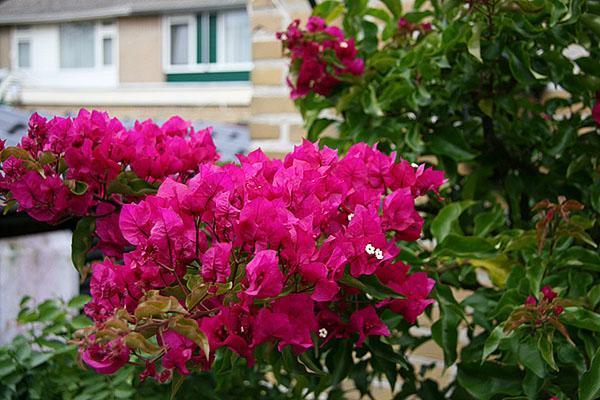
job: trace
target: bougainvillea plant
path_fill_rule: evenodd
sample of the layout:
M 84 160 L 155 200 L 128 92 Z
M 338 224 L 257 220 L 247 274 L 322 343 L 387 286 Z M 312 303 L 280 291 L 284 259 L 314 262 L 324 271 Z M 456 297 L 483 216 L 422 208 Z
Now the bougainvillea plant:
M 442 172 L 379 152 L 376 147 L 358 143 L 341 158 L 336 151 L 306 141 L 282 160 L 271 160 L 259 150 L 239 158 L 239 164 L 220 164 L 208 130 L 195 132 L 188 123 L 176 117 L 159 126 L 148 120 L 128 129 L 105 113 L 81 111 L 75 119 L 54 117 L 50 122 L 36 115 L 31 118 L 28 134 L 17 147 L 8 147 L 1 152 L 2 172 L 0 183 L 5 201 L 39 220 L 54 223 L 70 217 L 80 217 L 73 239 L 73 260 L 85 272 L 85 255 L 91 248 L 101 250 L 107 258 L 91 265 L 90 300 L 84 311 L 95 323 L 76 334 L 82 360 L 99 373 L 112 374 L 130 361 L 145 366 L 141 376 L 164 382 L 196 370 L 209 369 L 219 349 L 228 348 L 254 365 L 256 349 L 275 346 L 279 352 L 290 351 L 297 356 L 335 342 L 351 340 L 360 349 L 370 337 L 387 337 L 391 332 L 380 316 L 386 310 L 412 324 L 433 300 L 428 297 L 435 283 L 423 272 L 411 272 L 409 266 L 397 260 L 398 242 L 418 240 L 424 220 L 415 209 L 415 198 L 436 193 L 445 180 Z

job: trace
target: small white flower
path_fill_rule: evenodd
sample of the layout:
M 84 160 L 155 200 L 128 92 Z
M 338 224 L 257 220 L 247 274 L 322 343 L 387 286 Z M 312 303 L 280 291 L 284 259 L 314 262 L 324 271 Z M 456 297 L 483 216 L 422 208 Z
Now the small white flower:
M 375 255 L 378 260 L 382 260 L 384 258 L 383 251 L 380 249 L 376 249 L 375 251 Z
M 344 49 L 348 48 L 349 45 L 348 44 L 346 41 L 341 41 L 343 42 L 340 42 L 339 46 Z
M 348 221 L 351 221 L 353 219 L 354 215 L 355 214 L 351 213 L 347 216 Z
M 367 254 L 371 255 L 375 254 L 376 248 L 370 243 L 366 245 L 365 250 Z
M 416 168 L 420 167 L 419 166 L 419 165 L 415 163 L 411 163 L 411 167 Z
M 319 329 L 318 333 L 319 337 L 324 338 L 326 338 L 328 334 L 328 333 L 327 329 L 323 328 Z

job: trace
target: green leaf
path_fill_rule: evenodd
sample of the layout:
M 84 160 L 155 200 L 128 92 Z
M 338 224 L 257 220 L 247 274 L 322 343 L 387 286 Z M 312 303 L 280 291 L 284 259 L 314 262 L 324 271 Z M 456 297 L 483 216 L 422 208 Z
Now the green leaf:
M 447 131 L 445 132 L 437 132 L 433 135 L 431 137 L 429 141 L 429 151 L 430 151 L 437 155 L 446 155 L 451 158 L 456 162 L 469 161 L 475 158 L 478 154 L 477 152 L 471 149 L 469 145 L 460 134 L 455 131 Z
M 72 236 L 72 251 L 71 253 L 72 261 L 75 267 L 79 272 L 81 274 L 85 265 L 87 252 L 91 249 L 93 242 L 93 234 L 95 231 L 95 218 L 91 217 L 83 217 L 78 222 Z
M 402 2 L 399 0 L 381 0 L 392 14 L 396 20 L 402 16 Z
M 78 310 L 83 308 L 91 299 L 92 298 L 88 295 L 80 295 L 73 297 L 68 303 L 68 307 L 78 309 Z
M 563 251 L 558 255 L 556 263 L 560 266 L 577 267 L 593 271 L 600 272 L 600 256 L 597 252 L 577 246 L 572 247 Z
M 452 203 L 442 208 L 431 224 L 431 232 L 434 238 L 441 242 L 450 234 L 452 227 L 458 220 L 463 211 L 477 203 L 474 201 L 464 201 Z
M 502 324 L 495 327 L 492 331 L 490 335 L 486 340 L 484 346 L 481 363 L 483 364 L 486 360 L 488 356 L 492 354 L 497 348 L 500 343 L 500 340 L 507 337 L 503 329 L 503 324 Z
M 132 171 L 123 171 L 113 180 L 109 184 L 107 190 L 108 194 L 120 194 L 130 196 L 143 196 L 157 193 L 157 187 L 140 178 Z
M 522 374 L 517 367 L 507 366 L 493 362 L 487 362 L 482 365 L 478 363 L 459 363 L 458 368 L 457 379 L 459 383 L 470 395 L 479 400 L 489 400 L 500 394 L 514 396 L 521 394 L 521 388 Z
M 372 86 L 368 86 L 368 90 L 364 91 L 362 98 L 362 104 L 364 108 L 364 112 L 369 115 L 376 117 L 381 117 L 384 115 L 382 111 L 376 96 L 375 90 Z
M 187 313 L 186 309 L 182 307 L 177 298 L 170 296 L 165 296 L 159 295 L 157 291 L 152 291 L 147 293 L 147 299 L 141 302 L 135 309 L 135 315 L 137 319 L 141 319 L 150 317 L 161 316 L 166 313 L 188 314 Z
M 0 161 L 6 161 L 9 157 L 13 157 L 17 159 L 26 160 L 33 160 L 29 152 L 22 148 L 18 147 L 7 147 L 1 152 L 0 153 Z
M 461 236 L 450 233 L 445 238 L 436 248 L 433 254 L 434 257 L 443 257 L 474 258 L 493 258 L 497 255 L 497 251 L 491 243 L 485 239 L 471 236 Z
M 311 373 L 323 376 L 327 376 L 327 374 L 322 368 L 318 360 L 313 358 L 310 351 L 308 351 L 303 353 L 298 357 L 298 361 L 303 365 L 309 373 Z
M 600 347 L 594 355 L 589 368 L 583 375 L 580 380 L 578 392 L 579 400 L 592 400 L 600 397 Z
M 480 213 L 475 216 L 474 223 L 475 221 L 473 234 L 476 236 L 483 237 L 487 235 L 495 229 L 503 226 L 505 221 L 504 214 L 503 210 L 499 207 L 495 207 L 491 210 L 486 212 Z
M 600 315 L 587 309 L 579 307 L 566 307 L 563 312 L 560 316 L 560 320 L 565 324 L 576 327 L 589 330 L 596 332 L 600 332 Z
M 440 308 L 440 319 L 433 324 L 431 329 L 432 333 L 432 337 L 437 344 L 443 349 L 444 355 L 444 362 L 446 366 L 450 366 L 456 361 L 457 355 L 458 333 L 458 326 L 460 322 L 464 317 L 464 313 L 454 298 L 450 289 L 446 286 L 438 284 L 435 289 L 435 296 Z
M 355 278 L 347 273 L 340 279 L 340 283 L 352 287 L 356 288 L 378 300 L 383 300 L 391 298 L 389 297 L 402 298 L 404 297 L 381 283 L 375 275 L 364 275 L 359 278 Z
M 85 182 L 77 180 L 65 180 L 64 182 L 65 184 L 73 194 L 78 195 L 82 195 L 86 193 L 89 185 Z
M 343 4 L 337 1 L 331 0 L 327 0 L 318 4 L 313 10 L 312 15 L 319 16 L 326 20 L 325 21 L 329 23 L 335 19 L 339 16 L 344 12 L 344 8 Z
M 481 56 L 480 41 L 480 37 L 482 29 L 482 23 L 477 23 L 473 26 L 471 36 L 467 44 L 468 50 L 470 54 L 476 58 L 479 62 L 483 63 Z
M 341 340 L 332 349 L 327 356 L 326 360 L 328 369 L 330 372 L 332 386 L 336 385 L 346 378 L 353 364 L 352 353 L 352 346 L 348 340 Z
M 307 140 L 314 142 L 318 139 L 320 134 L 327 128 L 332 124 L 336 122 L 335 120 L 323 118 L 319 118 L 314 121 L 311 125 L 308 131 L 307 136 Z
M 520 82 L 528 84 L 535 80 L 535 79 L 529 69 L 525 66 L 524 61 L 516 55 L 509 48 L 506 51 L 509 63 L 509 67 L 514 77 Z
M 203 350 L 204 354 L 208 356 L 210 353 L 210 349 L 208 340 L 206 336 L 199 328 L 198 324 L 194 319 L 182 317 L 178 317 L 171 320 L 169 324 L 169 328 L 186 337 L 191 340 L 196 344 Z
M 158 353 L 161 349 L 157 345 L 152 343 L 145 337 L 141 333 L 137 332 L 130 332 L 125 336 L 124 340 L 125 344 L 129 349 L 134 350 L 140 350 L 146 353 L 153 355 Z
M 491 118 L 493 118 L 493 100 L 489 99 L 483 99 L 479 100 L 478 105 L 479 109 L 486 115 Z
M 186 378 L 186 377 L 175 373 L 172 380 L 172 383 L 170 396 L 170 400 L 175 400 L 177 392 L 179 391 L 182 385 Z
M 553 370 L 558 371 L 558 368 L 555 361 L 554 356 L 552 338 L 553 340 L 553 333 L 552 330 L 549 334 L 540 333 L 537 343 L 537 347 L 542 357 L 546 362 Z
M 540 355 L 533 341 L 533 338 L 528 338 L 523 342 L 519 343 L 517 348 L 514 352 L 518 356 L 519 362 L 534 373 L 540 378 L 544 378 L 545 374 L 544 361 Z
M 590 302 L 591 308 L 594 309 L 597 307 L 600 302 L 600 283 L 592 287 L 588 293 L 587 296 Z

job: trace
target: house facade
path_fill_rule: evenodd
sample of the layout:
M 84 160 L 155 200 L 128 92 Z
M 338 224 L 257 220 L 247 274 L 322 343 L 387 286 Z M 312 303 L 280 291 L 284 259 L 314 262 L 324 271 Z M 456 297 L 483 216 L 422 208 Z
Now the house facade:
M 287 152 L 302 136 L 301 120 L 291 101 L 285 84 L 286 60 L 281 57 L 281 45 L 275 38 L 275 32 L 283 29 L 295 18 L 305 19 L 311 13 L 308 0 L 8 0 L 0 1 L 0 69 L 5 77 L 5 85 L 0 84 L 0 99 L 24 109 L 41 109 L 59 114 L 76 112 L 80 107 L 103 109 L 120 118 L 164 118 L 176 114 L 185 118 L 248 125 L 255 148 L 259 146 L 272 153 Z

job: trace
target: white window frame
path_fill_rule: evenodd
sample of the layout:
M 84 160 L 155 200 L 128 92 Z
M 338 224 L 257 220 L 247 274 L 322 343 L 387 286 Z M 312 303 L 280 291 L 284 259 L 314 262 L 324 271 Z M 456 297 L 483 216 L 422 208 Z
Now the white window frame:
M 223 13 L 228 10 L 215 10 L 217 18 L 217 63 L 197 63 L 197 25 L 196 14 L 168 15 L 163 17 L 163 69 L 166 74 L 187 73 L 220 72 L 244 72 L 251 71 L 253 67 L 252 61 L 245 62 L 228 63 L 224 62 L 224 32 L 225 30 Z M 184 22 L 188 23 L 188 64 L 171 65 L 171 25 Z M 208 41 L 209 21 L 208 11 L 202 13 L 202 27 L 203 31 L 202 38 Z M 209 52 L 209 46 L 202 45 L 203 52 Z
M 59 61 L 58 67 L 60 71 L 107 71 L 119 68 L 118 67 L 118 39 L 116 23 L 115 21 L 108 21 L 110 24 L 105 24 L 106 20 L 99 20 L 94 23 L 94 67 L 62 67 L 60 64 L 60 49 L 62 44 L 60 38 L 60 24 L 58 24 L 59 37 L 58 38 L 58 63 Z M 103 65 L 103 39 L 110 38 L 113 40 L 112 47 L 112 65 Z
M 28 27 L 17 27 L 14 31 L 12 43 L 11 45 L 12 49 L 11 53 L 12 55 L 12 66 L 14 70 L 22 70 L 24 71 L 32 69 L 34 62 L 34 57 L 32 36 Z M 18 47 L 19 43 L 26 41 L 29 43 L 29 67 L 23 67 L 19 66 L 19 52 Z

